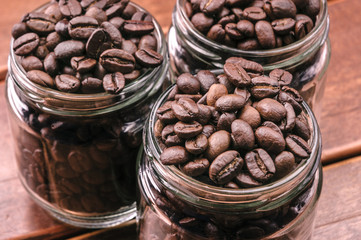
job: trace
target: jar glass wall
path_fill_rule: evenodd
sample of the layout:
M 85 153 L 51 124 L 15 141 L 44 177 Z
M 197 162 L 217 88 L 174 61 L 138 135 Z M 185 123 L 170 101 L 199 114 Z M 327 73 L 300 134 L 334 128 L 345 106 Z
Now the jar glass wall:
M 326 73 L 328 66 L 331 53 L 331 49 L 330 42 L 328 38 L 329 26 L 329 19 L 326 0 L 320 0 L 320 11 L 316 19 L 314 28 L 302 39 L 291 44 L 282 47 L 266 50 L 242 50 L 223 45 L 209 39 L 195 28 L 187 16 L 185 8 L 186 0 L 177 0 L 172 16 L 172 25 L 168 34 L 168 45 L 170 56 L 171 69 L 176 76 L 185 72 L 196 73 L 201 69 L 221 69 L 225 60 L 230 57 L 242 57 L 262 64 L 266 73 L 278 68 L 290 71 L 294 77 L 290 86 L 298 90 L 315 113 L 316 117 L 319 118 L 321 109 L 321 101 L 324 91 L 326 79 Z
M 321 138 L 316 119 L 307 104 L 303 103 L 304 111 L 312 129 L 312 135 L 310 141 L 312 152 L 309 158 L 299 164 L 293 172 L 277 181 L 262 186 L 245 189 L 230 189 L 212 186 L 198 181 L 182 173 L 177 167 L 162 165 L 159 159 L 161 151 L 154 134 L 154 124 L 156 120 L 156 109 L 165 102 L 170 89 L 156 103 L 145 126 L 144 133 L 144 151 L 141 151 L 138 157 L 138 183 L 140 191 L 140 198 L 137 217 L 139 239 L 268 239 L 310 239 L 313 231 L 313 224 L 318 200 L 322 186 L 322 171 L 320 163 L 321 149 Z
M 134 218 L 136 213 L 135 195 L 136 183 L 135 161 L 142 137 L 142 129 L 145 121 L 155 101 L 168 84 L 168 69 L 167 48 L 164 35 L 158 23 L 153 20 L 155 26 L 154 35 L 157 41 L 157 52 L 164 56 L 164 61 L 160 66 L 152 69 L 145 68 L 139 77 L 126 85 L 122 92 L 118 94 L 101 93 L 85 94 L 67 93 L 37 85 L 28 79 L 25 72 L 11 46 L 8 64 L 8 72 L 6 90 L 10 122 L 13 135 L 15 155 L 17 161 L 20 180 L 32 198 L 52 215 L 61 220 L 72 225 L 89 228 L 99 228 L 112 226 Z M 135 3 L 128 3 L 140 11 L 147 12 Z

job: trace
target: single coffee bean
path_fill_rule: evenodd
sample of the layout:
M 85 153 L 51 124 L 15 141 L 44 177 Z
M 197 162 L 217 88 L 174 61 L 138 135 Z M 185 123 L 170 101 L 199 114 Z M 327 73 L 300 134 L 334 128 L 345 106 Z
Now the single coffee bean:
M 255 138 L 253 130 L 251 126 L 246 122 L 242 120 L 238 119 L 232 122 L 231 129 L 232 134 L 231 135 L 233 146 L 236 149 L 246 150 L 250 150 L 254 147 L 255 143 Z
M 214 132 L 208 139 L 208 147 L 205 153 L 205 156 L 211 161 L 217 157 L 219 155 L 229 149 L 231 141 L 231 138 L 230 133 L 224 130 L 219 130 L 221 131 Z
M 202 12 L 198 12 L 192 16 L 191 21 L 195 28 L 202 33 L 205 34 L 208 32 L 212 25 L 214 20 L 212 19 L 214 18 L 209 17 L 203 13 Z
M 307 0 L 308 4 L 306 5 L 304 9 L 304 13 L 310 17 L 310 18 L 315 19 L 318 14 L 320 10 L 320 1 L 316 0 Z
M 261 47 L 257 39 L 253 38 L 248 38 L 250 39 L 241 40 L 243 41 L 238 42 L 237 47 L 239 49 L 248 51 L 249 50 L 256 50 L 261 48 Z
M 105 91 L 112 94 L 116 94 L 122 91 L 125 85 L 125 79 L 122 73 L 118 72 L 114 72 L 116 73 L 107 74 L 104 76 L 103 81 L 103 87 Z
M 46 73 L 42 71 L 38 70 L 31 70 L 26 73 L 27 78 L 33 82 L 42 86 L 49 87 L 51 88 L 54 87 L 54 81 L 52 77 Z
M 261 148 L 260 148 L 252 150 L 245 155 L 245 163 L 249 172 L 252 177 L 258 181 L 263 182 L 265 182 L 272 178 L 276 171 L 276 169 L 274 163 L 272 159 L 266 151 Z
M 175 146 L 167 148 L 161 153 L 160 158 L 161 163 L 165 165 L 169 165 L 182 164 L 188 162 L 191 158 L 189 154 L 184 147 L 178 146 Z
M 60 74 L 62 75 L 57 75 L 55 78 L 55 84 L 58 90 L 62 91 L 63 92 L 67 92 L 71 93 L 73 92 L 77 92 L 80 87 L 80 83 L 81 84 L 79 79 L 71 75 L 67 74 Z
M 123 74 L 126 81 L 129 82 L 137 79 L 141 74 L 139 70 L 133 70 L 132 72 L 125 74 Z
M 69 21 L 68 28 L 68 32 L 71 38 L 76 39 L 88 39 L 91 35 L 98 27 L 98 21 L 94 18 L 87 16 L 80 16 L 78 17 L 73 18 Z
M 135 36 L 142 36 L 150 33 L 154 30 L 154 26 L 153 22 L 149 21 L 130 20 L 126 20 L 123 25 L 123 28 L 124 32 L 130 35 Z
M 254 36 L 255 34 L 254 24 L 251 21 L 247 20 L 241 20 L 237 22 L 237 28 L 244 36 L 249 37 L 249 38 Z
M 123 0 L 111 5 L 107 8 L 106 13 L 108 19 L 124 14 L 126 7 L 128 6 L 129 0 Z M 111 0 L 110 3 L 111 4 Z
M 187 151 L 192 154 L 197 155 L 202 153 L 207 149 L 208 145 L 208 140 L 206 136 L 202 134 L 200 134 L 194 138 L 188 139 L 186 140 L 185 145 Z
M 183 144 L 184 142 L 184 140 L 177 136 L 175 132 L 174 131 L 174 125 L 172 124 L 167 124 L 163 129 L 161 133 L 161 137 L 164 143 L 167 147 Z
M 293 78 L 292 74 L 287 71 L 280 69 L 274 69 L 269 73 L 269 77 L 277 80 L 278 81 L 280 86 L 286 86 L 291 84 Z
M 285 117 L 287 112 L 284 106 L 279 102 L 273 99 L 269 98 L 265 98 L 258 102 L 258 103 L 256 107 L 257 110 L 264 119 L 267 120 L 275 122 L 279 122 Z
M 225 130 L 229 132 L 231 131 L 231 126 L 232 122 L 236 119 L 236 117 L 235 113 L 225 112 L 221 114 L 217 122 L 217 129 L 220 130 Z
M 189 73 L 182 73 L 177 79 L 177 86 L 180 91 L 186 94 L 197 94 L 200 90 L 201 85 L 197 78 L 192 75 Z
M 297 12 L 297 8 L 295 4 L 294 4 L 292 0 L 272 0 L 270 1 L 266 1 L 264 6 L 263 8 L 267 14 L 272 19 L 292 18 L 295 18 Z
M 171 107 L 174 102 L 172 101 L 167 101 L 167 102 L 157 109 L 157 115 L 158 119 L 162 121 L 162 122 L 166 124 L 169 123 L 173 123 L 178 121 L 178 120 L 175 115 Z
M 207 38 L 208 38 L 214 41 L 221 43 L 223 43 L 225 36 L 226 32 L 222 26 L 221 24 L 216 24 L 212 26 L 207 33 Z
M 252 96 L 256 98 L 256 99 L 271 98 L 277 95 L 280 89 L 278 81 L 272 78 L 265 76 L 260 76 L 258 77 L 252 78 L 252 83 L 251 92 Z
M 55 75 L 58 73 L 59 69 L 59 64 L 57 60 L 54 52 L 50 52 L 45 58 L 43 62 L 45 71 L 50 75 L 54 76 Z
M 55 31 L 62 36 L 67 38 L 69 37 L 68 28 L 69 21 L 67 19 L 63 19 L 63 20 L 58 21 L 55 26 Z
M 112 43 L 115 47 L 120 48 L 122 45 L 122 40 L 123 40 L 122 36 L 120 32 L 114 25 L 109 22 L 106 21 L 102 23 L 100 27 L 105 31 L 108 36 L 108 37 Z
M 260 125 L 263 126 L 268 127 L 272 129 L 278 133 L 282 136 L 283 136 L 283 134 L 281 130 L 278 125 L 277 126 L 274 122 L 270 121 L 265 121 Z
M 271 24 L 274 31 L 277 34 L 283 35 L 288 33 L 295 27 L 296 21 L 292 18 L 285 18 L 281 19 L 277 19 L 273 21 L 272 22 Z
M 38 58 L 34 56 L 28 56 L 21 59 L 21 64 L 25 71 L 36 70 L 41 70 L 43 69 L 43 65 L 42 61 Z
M 259 113 L 254 107 L 246 105 L 246 106 L 243 107 L 239 113 L 238 118 L 248 123 L 252 128 L 252 129 L 256 129 L 261 123 L 261 117 Z
M 196 136 L 202 132 L 203 128 L 203 126 L 199 123 L 195 121 L 188 123 L 182 122 L 180 121 L 175 124 L 174 129 L 175 133 L 181 138 L 186 139 L 192 138 Z
M 91 77 L 86 77 L 81 83 L 81 92 L 86 94 L 91 93 L 97 93 L 102 91 L 103 89 L 103 81 L 97 78 Z
M 181 98 L 171 105 L 174 114 L 180 121 L 187 122 L 191 122 L 197 119 L 199 114 L 199 109 L 197 105 L 192 99 L 188 98 Z
M 270 23 L 266 21 L 262 20 L 263 21 L 258 21 L 255 25 L 255 30 L 258 42 L 259 42 L 263 49 L 271 49 L 276 47 L 276 40 L 274 32 L 272 27 Z
M 19 22 L 21 23 L 17 23 L 13 25 L 11 32 L 13 38 L 16 39 L 28 32 L 28 30 L 26 24 L 23 22 Z
M 210 16 L 215 14 L 221 11 L 225 3 L 225 0 L 201 0 L 200 3 L 200 10 L 204 13 Z
M 302 112 L 302 108 L 301 103 L 303 100 L 302 96 L 299 93 L 299 92 L 292 88 L 285 86 L 283 86 L 278 96 L 278 101 L 282 103 L 283 104 L 287 102 L 291 104 L 293 107 L 297 116 L 299 114 Z
M 208 70 L 200 70 L 196 75 L 196 77 L 198 80 L 200 84 L 200 92 L 204 94 L 209 91 L 210 87 L 214 84 L 217 83 L 217 79 L 215 75 L 215 74 Z M 177 80 L 177 84 L 178 86 L 178 82 Z M 196 82 L 195 84 L 197 84 Z
M 156 67 L 160 65 L 163 61 L 163 56 L 157 52 L 153 50 L 148 48 L 143 48 L 145 49 L 140 49 L 135 52 L 135 57 L 138 63 L 143 66 L 146 67 Z
M 63 40 L 62 36 L 58 33 L 54 31 L 55 32 L 50 33 L 46 38 L 46 43 L 45 45 L 49 51 L 53 51 L 56 46 Z
M 237 87 L 241 87 L 249 85 L 251 83 L 251 79 L 242 66 L 238 63 L 233 63 L 229 62 L 224 64 L 224 71 L 230 81 Z
M 228 92 L 229 93 L 230 93 L 234 92 L 235 88 L 235 87 L 229 80 L 227 76 L 228 75 L 222 74 L 221 74 L 217 76 L 217 79 L 218 83 L 219 83 L 225 86 Z
M 295 121 L 296 115 L 294 110 L 291 104 L 289 103 L 285 103 L 284 106 L 286 110 L 286 118 L 285 118 L 281 121 L 280 128 L 283 132 L 288 132 L 292 131 L 295 125 Z
M 239 40 L 244 38 L 244 35 L 238 30 L 237 25 L 236 23 L 229 23 L 225 25 L 225 31 L 228 36 L 232 39 L 235 40 Z
M 250 174 L 244 172 L 240 172 L 234 179 L 235 181 L 239 186 L 248 188 L 249 187 L 254 187 L 261 186 L 262 184 L 262 182 L 256 180 L 250 176 Z
M 258 21 L 265 19 L 266 19 L 267 16 L 265 11 L 261 8 L 257 7 L 248 7 L 243 10 L 243 15 L 244 19 L 255 22 Z
M 238 87 L 234 89 L 234 94 L 238 95 L 244 98 L 246 102 L 246 103 L 250 101 L 251 94 L 250 93 L 247 88 L 243 87 Z
M 13 49 L 16 55 L 24 56 L 27 55 L 35 50 L 39 44 L 39 37 L 37 34 L 33 33 L 27 33 L 25 34 L 24 34 L 15 40 L 13 44 Z
M 217 100 L 215 103 L 215 107 L 217 111 L 228 112 L 235 111 L 239 110 L 245 105 L 246 101 L 242 96 L 235 94 L 226 94 L 217 99 Z
M 209 178 L 217 184 L 224 184 L 232 180 L 240 171 L 244 163 L 244 160 L 243 160 L 238 152 L 233 150 L 231 150 L 223 153 L 216 157 L 212 163 L 209 168 Z
M 226 60 L 226 63 L 231 63 L 238 64 L 248 73 L 252 73 L 256 75 L 263 75 L 264 71 L 262 65 L 253 61 L 250 61 L 246 59 L 239 57 L 231 57 Z
M 104 30 L 102 29 L 98 29 L 94 31 L 93 31 L 86 44 L 86 50 L 87 56 L 94 58 L 98 58 L 101 53 L 102 53 L 103 47 L 106 41 L 107 43 L 108 39 L 108 38 Z
M 313 22 L 308 20 L 298 20 L 295 24 L 295 28 L 294 26 L 295 32 L 295 36 L 297 40 L 302 39 L 304 37 L 312 30 L 313 26 Z
M 216 131 L 215 127 L 212 125 L 204 125 L 203 128 L 202 134 L 204 135 L 208 138 Z
M 69 17 L 72 18 L 82 14 L 82 8 L 80 4 L 77 0 L 59 0 L 59 7 L 61 12 L 65 17 Z
M 311 131 L 306 119 L 301 116 L 298 116 L 295 120 L 295 126 L 293 130 L 295 134 L 301 137 L 306 141 L 307 141 L 310 139 L 311 135 Z
M 294 155 L 290 152 L 286 151 L 284 151 L 277 155 L 274 161 L 276 169 L 276 171 L 275 178 L 279 179 L 285 176 L 295 169 L 296 165 L 295 159 Z
M 100 62 L 103 67 L 108 71 L 110 72 L 114 72 L 129 73 L 133 71 L 135 66 L 135 61 L 134 57 L 125 51 L 120 49 L 109 49 L 105 51 L 100 55 Z
M 311 149 L 306 141 L 304 140 L 300 137 L 296 135 L 291 134 L 286 137 L 286 141 L 287 147 L 291 153 L 292 152 L 296 157 L 303 159 L 309 157 L 309 156 L 311 153 Z
M 209 167 L 210 163 L 209 162 L 206 158 L 197 158 L 185 164 L 180 166 L 181 171 L 188 175 L 189 176 L 195 177 L 201 175 L 207 171 Z
M 55 26 L 56 20 L 52 17 L 44 13 L 36 12 L 31 12 L 24 18 L 27 27 L 31 30 L 37 33 L 42 34 L 46 34 L 51 32 L 55 30 Z
M 77 57 L 73 57 L 70 62 L 73 69 L 80 73 L 83 73 L 91 71 L 96 65 L 97 61 L 95 59 L 84 57 L 86 56 L 81 56 Z
M 68 40 L 63 42 L 62 42 L 57 45 L 54 50 L 55 55 L 57 59 L 61 59 L 70 58 L 76 56 L 80 56 L 83 54 L 85 47 L 84 43 L 80 41 L 76 40 Z
M 258 145 L 269 153 L 273 154 L 277 154 L 283 151 L 284 150 L 286 145 L 285 140 L 282 135 L 281 135 L 276 131 L 270 128 L 265 126 L 260 126 L 262 127 L 257 128 L 255 132 L 255 135 Z
M 152 49 L 154 51 L 158 50 L 157 49 L 157 39 L 153 36 L 149 34 L 147 35 L 145 35 L 140 38 L 138 46 L 139 49 Z
M 85 11 L 85 16 L 88 16 L 93 18 L 97 20 L 99 25 L 100 24 L 103 22 L 107 21 L 107 17 L 104 11 L 100 8 L 93 5 L 92 7 L 88 8 L 86 12 Z

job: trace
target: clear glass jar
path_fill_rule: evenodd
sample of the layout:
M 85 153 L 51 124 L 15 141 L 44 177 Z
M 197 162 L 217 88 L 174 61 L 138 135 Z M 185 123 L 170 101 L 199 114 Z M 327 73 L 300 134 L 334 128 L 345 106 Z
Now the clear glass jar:
M 230 57 L 242 57 L 262 64 L 266 73 L 274 69 L 279 68 L 290 71 L 294 77 L 290 86 L 298 90 L 308 104 L 312 109 L 318 119 L 321 111 L 321 101 L 324 91 L 326 79 L 326 75 L 331 53 L 331 48 L 328 36 L 329 28 L 329 18 L 327 6 L 327 0 L 320 0 L 320 11 L 314 27 L 311 32 L 299 41 L 283 47 L 267 50 L 262 50 L 246 51 L 220 44 L 207 38 L 195 28 L 185 13 L 185 4 L 188 0 L 177 0 L 172 16 L 172 23 L 168 35 L 168 46 L 170 57 L 171 68 L 174 75 L 178 75 L 185 72 L 196 73 L 202 69 L 221 69 L 225 60 Z
M 21 182 L 34 200 L 56 218 L 71 225 L 88 228 L 99 228 L 113 226 L 134 218 L 136 214 L 136 157 L 142 141 L 142 129 L 145 121 L 154 103 L 163 90 L 169 85 L 167 49 L 164 35 L 159 24 L 154 20 L 155 29 L 154 34 L 157 40 L 158 52 L 165 57 L 162 65 L 153 69 L 146 69 L 137 79 L 126 85 L 122 92 L 116 95 L 107 93 L 87 94 L 66 93 L 43 87 L 32 82 L 27 78 L 18 58 L 14 53 L 11 45 L 8 63 L 8 74 L 6 82 L 6 95 L 8 104 L 9 120 L 13 135 L 15 153 Z M 142 11 L 147 11 L 133 3 L 129 3 Z
M 161 151 L 153 132 L 154 124 L 156 120 L 156 109 L 164 103 L 169 92 L 169 89 L 156 103 L 145 126 L 143 136 L 145 146 L 138 156 L 138 183 L 140 191 L 140 199 L 137 212 L 138 234 L 139 240 L 148 239 L 222 239 L 226 240 L 247 239 L 295 239 L 300 240 L 311 239 L 317 204 L 322 186 L 322 169 L 320 164 L 321 150 L 321 138 L 319 128 L 316 119 L 307 104 L 303 103 L 305 114 L 312 128 L 312 135 L 309 141 L 312 151 L 309 158 L 301 162 L 293 172 L 277 181 L 263 186 L 245 189 L 230 189 L 212 186 L 200 182 L 184 174 L 176 167 L 162 165 L 159 159 Z

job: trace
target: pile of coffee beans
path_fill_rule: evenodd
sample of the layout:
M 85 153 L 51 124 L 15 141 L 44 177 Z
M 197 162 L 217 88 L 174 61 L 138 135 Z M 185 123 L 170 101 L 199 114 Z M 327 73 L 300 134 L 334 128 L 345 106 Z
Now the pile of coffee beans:
M 316 18 L 320 10 L 320 0 L 187 0 L 184 7 L 187 16 L 195 28 L 210 39 L 222 44 L 232 47 L 244 50 L 273 49 L 287 45 L 301 39 L 309 33 L 313 28 L 315 24 Z
M 292 76 L 289 72 L 279 69 L 272 70 L 268 76 L 264 75 L 263 69 L 260 64 L 241 58 L 232 57 L 226 60 L 224 67 L 224 73 L 217 76 L 208 70 L 199 71 L 196 75 L 185 73 L 179 76 L 175 86 L 165 103 L 156 110 L 158 119 L 155 124 L 154 133 L 162 149 L 160 160 L 164 165 L 176 165 L 184 173 L 208 184 L 232 188 L 255 187 L 277 180 L 288 174 L 304 159 L 308 158 L 311 152 L 308 142 L 311 135 L 311 130 L 301 105 L 303 100 L 297 91 L 287 86 L 292 80 Z
M 22 18 L 21 22 L 14 25 L 12 31 L 13 41 L 13 52 L 20 57 L 20 62 L 27 73 L 27 77 L 37 84 L 64 92 L 89 94 L 90 93 L 107 92 L 113 94 L 120 93 L 127 83 L 136 79 L 148 69 L 157 67 L 163 62 L 163 56 L 157 52 L 157 40 L 154 34 L 154 28 L 153 17 L 148 13 L 139 10 L 127 0 L 54 0 L 41 10 L 28 13 Z

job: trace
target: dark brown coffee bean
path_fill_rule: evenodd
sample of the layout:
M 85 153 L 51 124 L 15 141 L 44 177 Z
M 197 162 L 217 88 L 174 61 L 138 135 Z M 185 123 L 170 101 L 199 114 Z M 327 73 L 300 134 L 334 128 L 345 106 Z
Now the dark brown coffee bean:
M 36 12 L 31 12 L 24 19 L 26 24 L 28 28 L 29 29 L 35 32 L 40 34 L 44 34 L 49 33 L 55 30 L 55 26 L 56 20 L 52 17 L 44 13 Z
M 238 95 L 244 98 L 246 102 L 247 103 L 250 99 L 251 95 L 247 88 L 243 87 L 238 87 L 234 89 L 234 94 Z
M 107 35 L 103 29 L 98 29 L 94 31 L 93 31 L 92 35 L 89 38 L 86 44 L 86 50 L 87 56 L 94 58 L 98 58 L 104 49 L 103 50 L 104 43 L 108 41 Z
M 248 188 L 249 187 L 254 187 L 261 186 L 262 184 L 262 182 L 256 180 L 250 176 L 250 174 L 244 172 L 240 172 L 234 179 L 234 180 L 239 186 Z
M 279 93 L 280 87 L 278 81 L 272 78 L 265 76 L 261 76 L 253 78 L 252 79 L 251 83 L 252 81 L 251 93 L 254 98 L 259 99 L 267 98 L 271 98 L 275 96 Z
M 278 101 L 284 104 L 285 103 L 287 102 L 291 104 L 293 107 L 295 111 L 295 112 L 297 116 L 300 112 L 301 114 L 302 108 L 301 103 L 303 100 L 302 96 L 300 95 L 298 91 L 292 88 L 285 86 L 283 86 L 278 96 Z
M 123 40 L 122 36 L 120 32 L 114 25 L 109 22 L 106 21 L 102 23 L 100 27 L 104 29 L 104 30 L 108 36 L 108 37 L 112 43 L 115 47 L 120 48 L 122 45 L 122 40 Z
M 21 64 L 25 71 L 36 70 L 41 70 L 43 69 L 43 65 L 42 61 L 38 58 L 34 56 L 28 56 L 21 59 Z
M 16 39 L 28 32 L 28 30 L 26 24 L 23 22 L 19 22 L 21 23 L 17 23 L 13 25 L 11 32 L 13 38 Z
M 196 77 L 198 80 L 200 84 L 200 92 L 204 94 L 204 93 L 208 92 L 208 91 L 213 84 L 217 83 L 217 79 L 215 75 L 215 74 L 208 70 L 201 70 L 197 72 Z
M 206 157 L 211 161 L 219 155 L 229 149 L 231 141 L 231 137 L 229 132 L 222 130 L 215 132 L 208 138 L 208 147 L 205 153 Z
M 105 91 L 112 94 L 116 94 L 120 92 L 124 89 L 125 83 L 125 79 L 122 73 L 118 72 L 114 72 L 116 73 L 107 74 L 104 76 L 103 81 L 103 87 Z
M 80 56 L 78 57 L 73 57 L 70 62 L 73 69 L 80 73 L 83 73 L 91 71 L 96 65 L 97 61 L 96 60 L 91 58 L 87 58 L 84 56 Z
M 253 37 L 255 34 L 254 24 L 250 21 L 246 20 L 241 20 L 237 22 L 237 28 L 244 36 L 249 37 Z
M 297 11 L 296 5 L 294 4 L 292 0 L 274 0 L 270 1 L 266 1 L 264 6 L 263 8 L 267 14 L 271 19 L 293 18 L 295 18 Z
M 252 150 L 245 155 L 245 163 L 249 172 L 252 177 L 258 181 L 265 182 L 272 178 L 276 171 L 276 169 L 274 163 L 272 159 L 266 151 L 260 148 Z
M 46 45 L 45 45 L 49 51 L 53 51 L 56 46 L 63 40 L 61 35 L 60 34 L 56 32 L 53 32 L 49 34 L 46 39 Z
M 297 9 L 303 9 L 308 3 L 308 1 L 300 0 L 292 0 L 295 5 L 296 5 Z
M 251 126 L 246 122 L 242 120 L 238 119 L 232 122 L 231 129 L 232 134 L 231 135 L 233 146 L 236 149 L 246 150 L 250 150 L 254 147 L 255 143 L 255 138 L 253 130 Z
M 86 77 L 81 83 L 81 92 L 84 93 L 88 94 L 89 93 L 97 93 L 102 91 L 103 90 L 103 81 L 97 78 L 91 77 Z
M 223 153 L 216 157 L 212 163 L 209 168 L 209 178 L 217 184 L 224 184 L 232 180 L 240 171 L 244 163 L 244 162 L 240 155 L 237 151 L 231 150 L 229 151 L 223 152 Z
M 225 25 L 225 31 L 228 36 L 232 39 L 235 40 L 239 40 L 244 38 L 244 35 L 238 30 L 237 25 L 236 23 L 229 23 Z
M 53 88 L 54 86 L 54 81 L 52 77 L 46 73 L 42 71 L 38 70 L 31 70 L 26 73 L 27 78 L 33 82 L 42 86 Z
M 83 55 L 85 47 L 84 43 L 80 41 L 76 40 L 68 40 L 63 42 L 62 42 L 57 45 L 54 50 L 55 55 L 57 59 L 61 59 L 68 58 L 76 56 L 80 56 Z
M 125 51 L 120 49 L 109 49 L 105 51 L 100 55 L 100 62 L 103 67 L 108 71 L 110 72 L 114 72 L 129 73 L 133 71 L 135 66 L 135 61 L 134 57 Z
M 208 15 L 213 15 L 221 11 L 225 3 L 225 0 L 201 0 L 200 3 L 200 10 L 204 13 Z
M 72 18 L 82 14 L 82 8 L 80 4 L 77 0 L 59 0 L 59 7 L 61 12 L 65 17 L 69 17 Z
M 281 121 L 280 128 L 283 132 L 288 132 L 292 131 L 295 125 L 295 121 L 296 115 L 294 110 L 291 104 L 289 103 L 285 103 L 284 106 L 286 109 L 286 118 L 285 118 Z
M 257 111 L 259 112 L 263 119 L 275 122 L 279 122 L 285 117 L 287 112 L 284 106 L 279 102 L 273 99 L 269 98 L 265 98 L 258 102 L 258 103 L 256 107 Z
M 74 39 L 88 39 L 92 34 L 98 27 L 98 21 L 94 18 L 87 16 L 80 16 L 78 17 L 73 18 L 69 21 L 68 28 L 68 32 L 70 36 Z
M 213 19 L 213 18 L 206 16 L 204 13 L 200 12 L 195 14 L 194 14 L 191 19 L 191 21 L 195 28 L 202 33 L 205 34 L 208 32 L 212 25 L 214 20 Z
M 55 78 L 55 84 L 58 90 L 62 91 L 63 92 L 68 92 L 72 93 L 73 92 L 77 92 L 81 85 L 80 80 L 75 77 L 71 75 L 65 74 L 60 74 L 62 75 L 57 75 Z
M 301 137 L 306 141 L 307 141 L 310 139 L 311 135 L 311 131 L 306 119 L 301 116 L 299 116 L 295 119 L 295 123 L 294 132 L 295 134 Z
M 277 155 L 274 161 L 276 169 L 275 179 L 279 179 L 285 176 L 295 169 L 296 165 L 295 158 L 293 154 L 292 153 L 287 151 L 284 151 Z
M 249 85 L 251 83 L 251 79 L 247 73 L 241 65 L 242 64 L 237 63 L 233 63 L 227 62 L 229 63 L 225 63 L 224 67 L 224 71 L 230 81 L 237 87 L 241 87 Z
M 291 84 L 293 78 L 292 74 L 287 71 L 280 69 L 274 69 L 269 73 L 269 77 L 277 80 L 278 81 L 280 86 L 286 86 Z
M 309 16 L 310 18 L 314 19 L 318 14 L 320 10 L 320 1 L 316 0 L 307 0 L 308 4 L 305 6 L 304 10 L 305 14 Z
M 122 0 L 117 3 L 112 5 L 106 10 L 106 14 L 108 19 L 124 14 L 126 8 L 127 8 L 129 1 L 130 0 Z
M 189 73 L 183 73 L 178 77 L 177 82 L 178 89 L 183 93 L 188 94 L 197 94 L 200 90 L 200 83 L 197 78 L 192 75 Z
M 191 160 L 189 153 L 188 153 L 184 147 L 178 146 L 175 146 L 167 148 L 161 153 L 160 158 L 160 160 L 162 164 L 167 165 L 172 165 L 183 164 Z
M 261 147 L 269 153 L 273 154 L 277 154 L 283 151 L 284 150 L 286 145 L 285 140 L 282 135 L 281 136 L 278 132 L 268 127 L 262 126 L 258 128 L 257 128 L 255 132 L 255 136 L 258 144 Z
M 172 104 L 172 108 L 173 112 L 177 118 L 181 121 L 186 122 L 191 122 L 197 119 L 199 115 L 199 110 L 197 104 L 192 100 L 188 98 L 181 98 Z
M 217 130 L 225 130 L 229 132 L 231 131 L 231 126 L 232 122 L 236 119 L 236 117 L 235 113 L 233 113 L 225 112 L 221 114 L 217 122 Z
M 255 22 L 258 21 L 265 19 L 266 19 L 267 16 L 265 12 L 262 8 L 256 7 L 248 7 L 243 10 L 243 17 L 247 20 Z
M 197 158 L 192 161 L 189 162 L 184 165 L 180 166 L 181 171 L 188 175 L 189 176 L 195 177 L 201 175 L 207 171 L 209 167 L 210 163 L 209 162 L 206 158 Z
M 283 134 L 281 130 L 278 125 L 277 126 L 274 122 L 270 121 L 265 121 L 260 125 L 263 126 L 268 127 L 272 129 L 278 133 L 279 133 L 279 135 L 283 136 Z
M 152 49 L 154 51 L 158 50 L 157 49 L 157 39 L 153 36 L 149 34 L 147 35 L 145 35 L 140 38 L 138 46 L 139 49 Z
M 248 123 L 252 128 L 252 129 L 256 129 L 261 123 L 261 117 L 259 113 L 254 107 L 246 105 L 242 109 L 239 113 L 238 118 Z
M 199 123 L 195 121 L 188 123 L 182 122 L 180 121 L 175 124 L 174 129 L 175 133 L 181 138 L 186 139 L 192 138 L 196 136 L 202 132 L 203 128 L 203 126 Z
M 27 33 L 25 34 L 24 34 L 15 40 L 13 44 L 13 49 L 16 55 L 24 56 L 27 55 L 35 50 L 39 44 L 39 37 L 37 34 L 33 33 Z
M 216 131 L 215 127 L 212 125 L 204 125 L 203 128 L 202 134 L 203 134 L 208 138 Z
M 171 107 L 174 102 L 175 101 L 167 101 L 167 102 L 157 109 L 157 115 L 158 119 L 160 119 L 163 123 L 167 124 L 168 123 L 173 123 L 178 121 L 178 120 L 174 114 L 174 113 Z
M 224 41 L 225 36 L 226 32 L 223 28 L 221 24 L 214 24 L 209 30 L 207 34 L 207 38 L 220 43 L 223 43 Z
M 311 149 L 306 141 L 304 140 L 300 137 L 296 135 L 289 135 L 286 137 L 286 141 L 287 147 L 289 150 L 291 152 L 297 157 L 302 159 L 307 158 L 309 157 L 311 153 Z
M 258 42 L 264 49 L 270 49 L 275 48 L 276 44 L 276 40 L 274 32 L 272 27 L 270 23 L 262 20 L 263 21 L 258 21 L 255 25 L 255 30 Z
M 235 94 L 226 94 L 217 99 L 216 104 L 215 102 L 215 107 L 217 111 L 228 112 L 235 111 L 239 110 L 245 105 L 246 101 L 242 96 Z
M 281 19 L 277 19 L 273 21 L 272 22 L 271 24 L 274 31 L 277 34 L 283 35 L 289 33 L 294 27 L 296 23 L 296 22 L 294 19 L 290 18 L 285 18 Z
M 200 134 L 194 138 L 188 139 L 186 140 L 185 145 L 187 151 L 192 154 L 197 155 L 201 154 L 202 153 L 207 149 L 208 145 L 208 140 L 206 136 L 202 134 Z
M 85 16 L 88 16 L 93 18 L 97 20 L 98 22 L 98 24 L 100 24 L 105 21 L 107 21 L 107 17 L 105 11 L 104 11 L 100 8 L 93 5 L 92 7 L 88 8 L 86 12 L 85 11 Z
M 251 38 L 249 39 L 248 39 L 238 42 L 237 47 L 239 49 L 248 51 L 249 50 L 256 50 L 261 48 L 261 47 L 257 39 Z
M 136 80 L 141 74 L 139 70 L 133 70 L 132 72 L 125 74 L 123 74 L 125 79 L 125 80 L 129 82 L 130 81 Z
M 54 52 L 50 52 L 45 58 L 43 62 L 45 71 L 50 75 L 56 75 L 58 73 L 59 69 L 59 64 L 57 60 Z
M 160 65 L 163 61 L 163 56 L 154 50 L 145 48 L 146 49 L 139 49 L 139 50 L 135 52 L 135 57 L 137 61 L 141 66 L 148 67 L 156 67 Z
M 161 135 L 161 137 L 164 143 L 167 147 L 173 146 L 180 145 L 184 143 L 184 140 L 178 137 L 174 131 L 174 125 L 172 124 L 167 124 L 163 129 Z
M 130 20 L 126 20 L 123 25 L 123 28 L 124 32 L 132 36 L 142 36 L 150 33 L 154 30 L 154 26 L 153 22 L 148 21 Z
M 217 78 L 218 82 L 223 85 L 227 87 L 226 88 L 228 92 L 229 93 L 230 93 L 234 92 L 235 88 L 235 86 L 230 82 L 228 78 L 225 74 L 220 74 L 222 75 L 218 75 Z
M 231 57 L 226 60 L 226 63 L 231 63 L 238 64 L 248 73 L 252 73 L 256 75 L 263 75 L 264 70 L 261 64 L 239 57 Z
M 298 20 L 295 25 L 294 30 L 295 28 L 295 36 L 297 40 L 301 39 L 307 35 L 312 29 L 313 27 L 313 23 L 311 19 L 311 21 L 307 20 Z
M 68 38 L 69 36 L 68 31 L 68 27 L 69 21 L 67 19 L 63 19 L 63 20 L 58 21 L 55 26 L 55 31 L 62 36 Z

